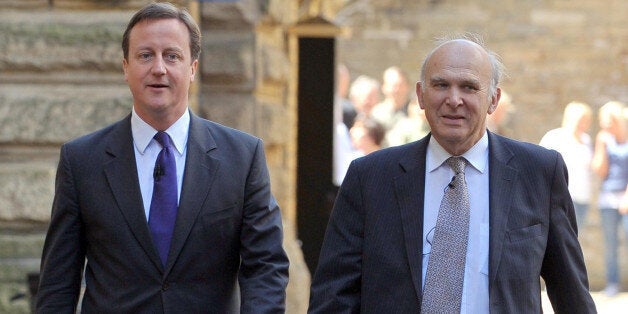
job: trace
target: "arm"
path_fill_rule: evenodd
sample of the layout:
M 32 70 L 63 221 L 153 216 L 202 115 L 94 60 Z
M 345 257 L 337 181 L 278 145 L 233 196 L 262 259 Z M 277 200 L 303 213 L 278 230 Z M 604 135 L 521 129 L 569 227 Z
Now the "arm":
M 44 246 L 41 263 L 40 281 L 37 296 L 36 313 L 74 313 L 77 305 L 81 283 L 81 274 L 83 269 L 85 257 L 85 249 L 83 239 L 81 220 L 79 210 L 77 190 L 73 180 L 70 163 L 68 159 L 71 155 L 67 151 L 67 147 L 63 145 L 55 183 L 55 195 L 53 203 L 51 219 Z
M 589 292 L 587 273 L 581 248 L 577 238 L 577 232 L 574 209 L 567 187 L 567 171 L 563 159 L 557 154 L 556 164 L 553 177 L 549 178 L 552 182 L 551 189 L 550 217 L 546 251 L 542 266 L 541 275 L 545 281 L 549 298 L 556 313 L 596 313 L 595 305 Z
M 620 204 L 619 211 L 622 214 L 628 214 L 628 184 L 627 186 L 623 196 Z
M 608 171 L 608 157 L 606 148 L 607 144 L 606 142 L 609 136 L 611 136 L 607 131 L 601 131 L 597 134 L 594 148 L 594 152 L 592 160 L 591 165 L 593 171 L 598 177 L 602 179 L 606 178 Z
M 285 309 L 286 287 L 288 280 L 288 270 L 289 262 L 282 245 L 283 234 L 280 208 L 271 193 L 269 176 L 264 155 L 262 142 L 258 140 L 245 187 L 243 222 L 241 233 L 241 246 L 240 250 L 241 262 L 239 277 L 241 296 L 241 313 L 283 313 Z
M 327 228 L 316 271 L 312 283 L 308 313 L 359 313 L 361 302 L 361 279 L 362 251 L 364 228 L 364 217 L 361 204 L 361 193 L 358 174 L 354 162 L 350 167 L 340 189 L 339 194 L 335 202 Z

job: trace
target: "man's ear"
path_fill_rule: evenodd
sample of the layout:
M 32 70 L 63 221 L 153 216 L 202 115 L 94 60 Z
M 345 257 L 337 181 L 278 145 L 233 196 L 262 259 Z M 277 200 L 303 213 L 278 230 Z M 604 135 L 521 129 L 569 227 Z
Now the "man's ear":
M 125 58 L 123 58 L 122 63 L 124 75 L 125 81 L 129 82 L 128 81 L 128 76 L 127 72 L 128 62 Z
M 491 104 L 489 105 L 487 113 L 490 114 L 491 114 L 497 109 L 501 95 L 501 90 L 502 89 L 498 88 L 496 90 L 495 96 L 492 96 L 491 99 Z
M 423 101 L 422 99 L 423 93 L 421 89 L 421 84 L 423 84 L 419 81 L 416 83 L 415 90 L 417 97 L 418 103 L 421 109 L 424 109 Z
M 195 78 L 196 70 L 197 72 L 198 63 L 199 63 L 198 59 L 196 59 L 192 62 L 191 67 L 191 71 L 190 82 L 193 82 Z

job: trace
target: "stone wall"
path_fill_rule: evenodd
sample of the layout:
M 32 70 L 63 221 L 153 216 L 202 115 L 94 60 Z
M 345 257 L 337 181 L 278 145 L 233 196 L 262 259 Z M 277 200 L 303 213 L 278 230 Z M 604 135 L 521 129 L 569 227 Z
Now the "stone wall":
M 69 8 L 49 7 L 48 1 L 1 1 L 0 22 L 0 174 L 2 178 L 0 188 L 0 313 L 28 313 L 29 307 L 26 279 L 28 273 L 38 272 L 43 239 L 50 213 L 59 145 L 68 140 L 106 125 L 129 113 L 131 99 L 121 74 L 121 56 L 119 44 L 130 11 L 96 11 L 88 10 L 74 11 Z M 65 1 L 68 6 L 72 1 Z
M 586 101 L 596 108 L 611 98 L 628 102 L 628 29 L 625 22 L 628 2 L 621 0 L 597 1 L 579 0 L 507 0 L 496 3 L 486 0 L 321 0 L 209 1 L 197 7 L 203 30 L 203 40 L 200 83 L 195 88 L 196 112 L 213 120 L 260 136 L 265 142 L 273 189 L 281 205 L 285 220 L 286 246 L 292 260 L 288 313 L 305 313 L 310 275 L 303 263 L 297 239 L 295 197 L 295 111 L 289 104 L 293 69 L 288 48 L 289 27 L 303 17 L 320 13 L 346 31 L 337 40 L 338 60 L 348 65 L 353 75 L 366 74 L 379 78 L 386 67 L 396 64 L 410 73 L 412 80 L 418 80 L 418 69 L 434 38 L 447 33 L 471 31 L 483 34 L 488 45 L 502 55 L 509 74 L 502 86 L 512 95 L 517 108 L 510 124 L 517 138 L 537 143 L 544 132 L 560 124 L 563 105 L 574 99 Z M 65 141 L 118 120 L 129 112 L 131 98 L 122 76 L 120 42 L 123 30 L 134 9 L 151 1 L 137 0 L 0 0 L 0 179 L 0 313 L 27 313 L 29 308 L 26 285 L 26 274 L 38 271 L 44 232 L 49 218 L 59 146 Z M 598 216 L 593 210 L 590 222 L 580 233 L 594 290 L 604 286 Z M 199 4 L 194 1 L 174 1 L 181 4 Z M 624 267 L 624 282 L 628 277 L 628 267 Z

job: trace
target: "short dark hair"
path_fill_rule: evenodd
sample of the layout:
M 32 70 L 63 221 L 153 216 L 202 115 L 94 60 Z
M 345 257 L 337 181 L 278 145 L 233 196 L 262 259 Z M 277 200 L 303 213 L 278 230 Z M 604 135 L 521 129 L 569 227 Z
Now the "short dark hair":
M 133 15 L 127 26 L 123 36 L 122 47 L 124 58 L 127 59 L 129 51 L 129 39 L 132 28 L 138 23 L 144 20 L 169 19 L 177 19 L 186 25 L 189 32 L 190 49 L 192 60 L 197 60 L 200 58 L 201 46 L 201 33 L 198 25 L 188 11 L 184 8 L 178 8 L 170 3 L 164 2 L 162 3 L 152 3 L 145 6 Z
M 381 145 L 384 139 L 386 134 L 386 130 L 384 126 L 379 122 L 373 118 L 362 114 L 359 114 L 354 123 L 354 126 L 361 126 L 365 129 L 368 136 L 373 140 L 376 145 Z

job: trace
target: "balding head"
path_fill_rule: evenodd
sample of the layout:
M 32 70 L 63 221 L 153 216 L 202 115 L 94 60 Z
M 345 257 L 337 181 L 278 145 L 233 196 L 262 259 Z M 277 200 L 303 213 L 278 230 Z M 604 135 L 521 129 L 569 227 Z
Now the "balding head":
M 455 156 L 463 154 L 482 138 L 486 131 L 486 115 L 495 112 L 500 96 L 500 90 L 497 86 L 501 72 L 501 65 L 495 55 L 476 41 L 462 38 L 450 40 L 441 43 L 429 53 L 423 64 L 421 76 L 421 81 L 417 83 L 416 90 L 420 106 L 425 112 L 426 118 L 430 126 L 432 136 L 446 151 Z
M 438 41 L 436 47 L 429 52 L 424 61 L 421 68 L 421 81 L 425 82 L 426 74 L 426 68 L 435 53 L 444 49 L 450 52 L 460 51 L 464 48 L 468 49 L 477 50 L 477 53 L 484 55 L 490 66 L 490 73 L 491 75 L 488 96 L 492 97 L 496 96 L 498 85 L 504 72 L 504 66 L 500 60 L 499 56 L 485 46 L 482 39 L 478 36 L 466 35 L 466 36 L 447 38 L 442 39 Z M 447 48 L 452 48 L 455 50 L 450 50 Z

